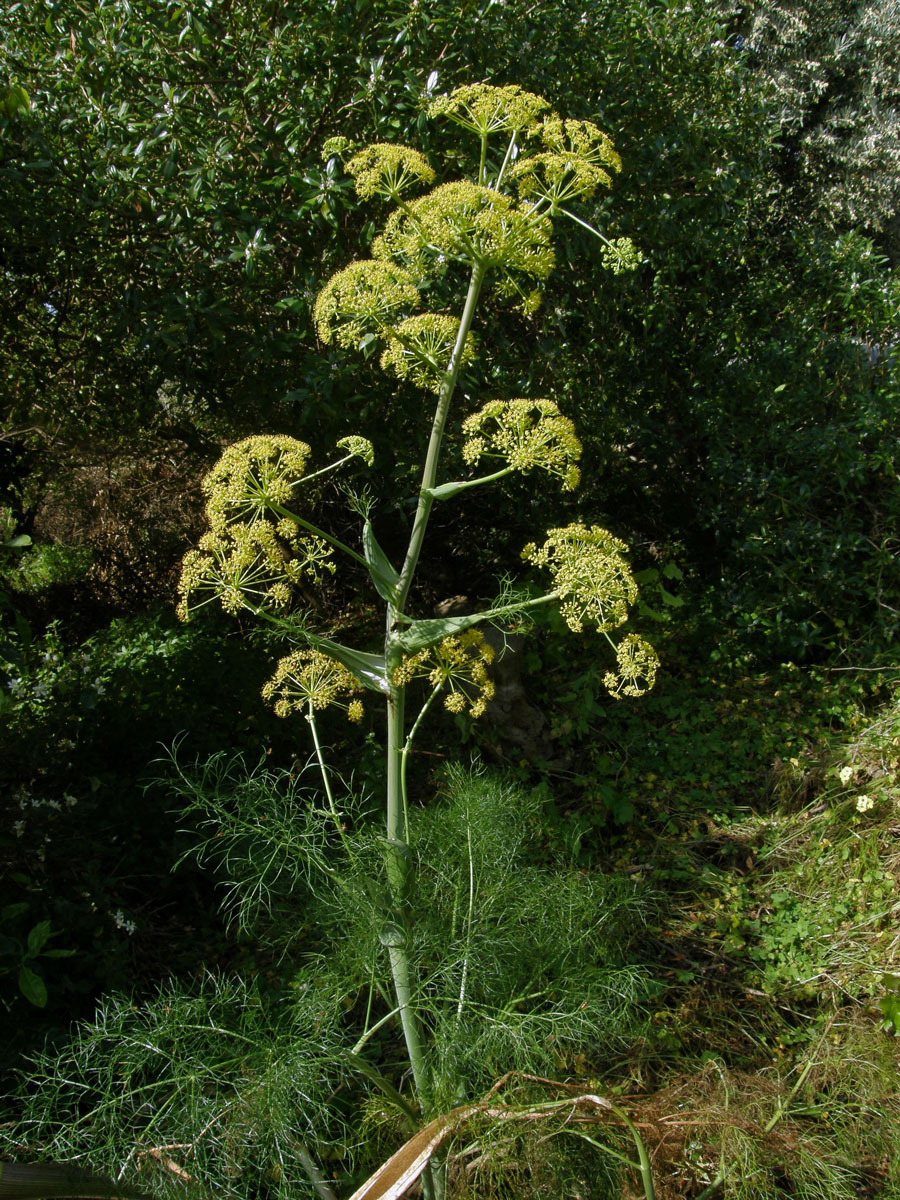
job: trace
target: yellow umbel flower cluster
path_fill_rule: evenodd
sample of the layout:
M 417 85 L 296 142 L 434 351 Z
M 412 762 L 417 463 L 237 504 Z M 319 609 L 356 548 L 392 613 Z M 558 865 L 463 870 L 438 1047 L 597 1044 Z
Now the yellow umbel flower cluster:
M 604 685 L 612 697 L 616 699 L 624 697 L 639 697 L 652 688 L 659 665 L 659 658 L 654 648 L 644 639 L 636 634 L 629 634 L 621 641 L 616 649 L 618 672 L 608 672 L 604 678 Z
M 460 86 L 448 96 L 435 97 L 427 111 L 428 117 L 443 116 L 483 137 L 498 130 L 513 133 L 537 133 L 539 114 L 550 107 L 547 101 L 514 85 L 500 87 L 484 84 Z
M 459 320 L 445 315 L 430 313 L 411 317 L 387 330 L 388 344 L 380 359 L 383 368 L 428 390 L 439 392 L 442 380 L 449 363 L 459 330 Z M 474 355 L 472 339 L 468 338 L 460 361 L 464 363 L 473 361 Z
M 273 704 L 275 713 L 282 718 L 295 711 L 309 714 L 309 709 L 320 710 L 332 704 L 343 709 L 351 721 L 359 721 L 363 715 L 362 701 L 353 699 L 346 703 L 342 699 L 360 691 L 360 686 L 349 670 L 328 655 L 318 650 L 307 649 L 296 651 L 280 660 L 274 674 L 261 689 L 263 698 Z
M 322 159 L 327 161 L 329 158 L 342 156 L 352 145 L 351 139 L 341 136 L 336 136 L 325 140 L 323 144 L 321 154 Z
M 517 269 L 540 279 L 547 278 L 555 264 L 551 242 L 552 226 L 549 219 L 519 207 L 506 194 L 466 181 L 445 184 L 392 213 L 381 236 L 373 243 L 373 252 L 379 260 L 394 258 L 405 263 L 415 274 L 423 274 L 437 262 L 450 260 L 477 263 L 487 268 Z
M 304 576 L 318 581 L 324 571 L 334 572 L 330 549 L 322 539 L 314 536 L 298 537 L 296 526 L 292 524 L 274 526 L 266 520 L 259 520 L 246 524 L 234 524 L 224 533 L 212 532 L 201 538 L 198 550 L 189 551 L 184 558 L 178 587 L 179 599 L 177 614 L 183 620 L 188 620 L 195 611 L 217 599 L 225 611 L 234 615 L 243 608 L 253 611 L 281 610 L 288 605 L 292 594 L 290 585 L 298 583 Z
M 356 262 L 334 275 L 318 295 L 312 314 L 322 343 L 329 344 L 335 339 L 342 348 L 354 348 L 366 333 L 379 333 L 401 313 L 416 308 L 419 303 L 419 294 L 412 276 L 399 265 L 381 259 Z
M 340 448 L 346 449 L 348 456 L 361 458 L 369 467 L 374 464 L 375 457 L 374 448 L 370 440 L 358 435 L 349 435 L 337 441 L 336 445 Z
M 426 678 L 435 689 L 446 686 L 450 689 L 444 699 L 444 706 L 452 713 L 464 712 L 466 707 L 473 718 L 481 717 L 494 694 L 494 684 L 488 673 L 488 667 L 494 658 L 494 651 L 480 630 L 472 628 L 460 634 L 447 637 L 434 645 L 405 658 L 393 673 L 395 686 L 404 686 L 416 678 Z
M 560 611 L 569 628 L 582 633 L 585 623 L 592 625 L 600 632 L 607 632 L 620 626 L 627 620 L 628 609 L 636 601 L 638 589 L 624 556 L 629 548 L 603 528 L 574 523 L 566 527 L 548 530 L 547 539 L 541 549 L 532 543 L 523 549 L 522 558 L 538 566 L 545 566 L 552 572 L 556 594 L 561 601 Z
M 510 401 L 493 400 L 464 421 L 462 428 L 467 440 L 462 447 L 462 457 L 468 465 L 475 466 L 482 457 L 503 459 L 512 469 L 525 472 L 538 467 L 561 479 L 563 490 L 572 490 L 578 486 L 581 477 L 577 466 L 582 450 L 573 422 L 562 415 L 554 401 L 547 399 L 515 399 Z
M 291 598 L 291 587 L 306 577 L 317 581 L 325 571 L 334 572 L 330 548 L 320 537 L 302 535 L 296 523 L 278 512 L 291 498 L 298 483 L 304 478 L 310 452 L 307 444 L 286 436 L 255 436 L 230 446 L 202 482 L 202 489 L 207 498 L 206 511 L 211 530 L 183 560 L 180 580 L 178 613 L 182 619 L 216 599 L 228 613 L 237 613 L 241 608 L 275 610 L 286 608 Z
M 605 243 L 601 248 L 601 257 L 605 268 L 616 274 L 632 271 L 644 261 L 644 256 L 629 237 L 622 237 Z
M 434 182 L 435 174 L 421 153 L 408 147 L 386 143 L 374 143 L 358 153 L 346 163 L 346 170 L 354 178 L 357 194 L 363 199 L 369 199 L 376 195 L 391 200 L 398 201 L 406 190 L 417 182 L 429 185 Z
M 231 522 L 261 519 L 275 505 L 283 506 L 292 496 L 295 488 L 305 475 L 310 453 L 308 444 L 287 436 L 263 435 L 247 438 L 228 447 L 202 482 L 202 491 L 207 498 L 206 513 L 213 531 L 222 534 Z
M 553 212 L 560 203 L 573 198 L 591 198 L 599 186 L 610 187 L 612 180 L 610 173 L 621 171 L 621 160 L 607 135 L 590 121 L 565 120 L 555 114 L 544 118 L 540 137 L 549 150 L 522 158 L 512 167 L 512 175 L 517 180 L 520 196 L 549 201 Z

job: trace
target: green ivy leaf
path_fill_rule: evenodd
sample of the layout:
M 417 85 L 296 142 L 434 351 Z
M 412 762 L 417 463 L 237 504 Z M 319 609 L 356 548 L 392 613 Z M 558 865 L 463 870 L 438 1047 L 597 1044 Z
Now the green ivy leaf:
M 19 971 L 18 978 L 19 991 L 34 1007 L 43 1008 L 47 1005 L 47 990 L 43 979 L 27 966 L 22 966 Z
M 51 923 L 48 921 L 42 921 L 36 925 L 29 931 L 27 939 L 27 956 L 33 957 L 39 954 L 51 935 Z

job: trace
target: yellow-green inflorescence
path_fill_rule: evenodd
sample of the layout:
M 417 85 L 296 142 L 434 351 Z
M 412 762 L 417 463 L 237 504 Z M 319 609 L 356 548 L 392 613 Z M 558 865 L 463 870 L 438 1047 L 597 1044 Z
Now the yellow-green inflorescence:
M 375 457 L 374 448 L 370 440 L 358 435 L 350 435 L 338 440 L 336 444 L 339 448 L 346 449 L 348 457 L 357 457 L 362 459 L 367 466 L 373 466 Z
M 487 704 L 494 696 L 494 684 L 487 670 L 494 657 L 494 651 L 480 630 L 472 628 L 460 634 L 447 637 L 434 645 L 404 658 L 394 672 L 394 685 L 403 687 L 416 678 L 426 678 L 434 688 L 448 687 L 443 705 L 451 712 L 458 713 L 468 710 L 470 715 L 476 718 L 483 714 Z
M 427 111 L 429 117 L 442 116 L 482 136 L 495 132 L 522 133 L 526 134 L 538 132 L 540 114 L 550 107 L 546 100 L 515 85 L 499 87 L 486 84 L 475 84 L 458 87 L 448 96 L 439 96 L 432 101 Z
M 620 172 L 621 160 L 607 135 L 590 121 L 565 120 L 553 113 L 542 121 L 540 136 L 547 150 L 522 157 L 512 168 L 512 176 L 516 179 L 521 196 L 550 202 L 551 212 L 561 203 L 574 198 L 589 199 L 600 186 L 609 187 L 612 181 L 610 172 Z
M 486 268 L 515 269 L 543 280 L 551 273 L 555 260 L 551 243 L 552 225 L 549 219 L 519 205 L 504 193 L 466 181 L 445 184 L 390 214 L 383 235 L 373 244 L 373 252 L 379 260 L 396 259 L 403 263 L 415 274 L 423 274 L 444 261 L 475 262 Z
M 537 312 L 542 285 L 554 267 L 551 215 L 574 216 L 561 206 L 566 200 L 590 198 L 599 186 L 607 186 L 622 164 L 609 138 L 593 122 L 565 119 L 552 112 L 546 99 L 515 86 L 473 84 L 435 98 L 428 107 L 428 116 L 445 118 L 477 134 L 482 143 L 477 179 L 446 182 L 411 201 L 404 195 L 412 185 L 432 185 L 435 173 L 422 154 L 406 146 L 381 142 L 354 151 L 346 138 L 330 138 L 325 147 L 326 156 L 343 156 L 361 198 L 379 196 L 397 203 L 372 247 L 372 259 L 352 264 L 326 283 L 313 309 L 321 341 L 351 348 L 375 335 L 386 340 L 381 366 L 428 389 L 438 391 L 448 357 L 449 319 L 437 313 L 410 319 L 430 275 L 442 274 L 449 263 L 460 263 L 495 272 L 495 296 L 516 302 L 527 316 Z M 641 257 L 627 238 L 612 242 L 603 238 L 603 264 L 617 272 L 636 266 Z M 499 133 L 501 166 L 487 156 L 488 138 Z M 515 183 L 516 196 L 502 190 L 504 177 Z
M 311 450 L 307 444 L 291 437 L 262 435 L 251 437 L 232 445 L 225 450 L 217 463 L 202 481 L 202 491 L 207 498 L 206 511 L 212 530 L 221 534 L 231 522 L 260 519 L 271 509 L 272 504 L 284 505 L 291 497 L 296 486 L 305 475 Z
M 390 200 L 398 201 L 409 188 L 417 183 L 432 184 L 436 175 L 421 153 L 408 147 L 387 143 L 375 143 L 356 154 L 346 164 L 346 170 L 354 179 L 357 193 L 363 199 L 369 199 L 377 195 Z
M 310 648 L 293 652 L 279 661 L 275 673 L 262 688 L 262 697 L 272 703 L 277 716 L 285 717 L 296 711 L 309 715 L 310 708 L 320 710 L 333 704 L 346 711 L 350 721 L 359 721 L 363 715 L 363 704 L 358 698 L 346 699 L 361 691 L 361 687 L 349 670 L 325 653 Z
M 561 479 L 563 490 L 572 490 L 578 486 L 580 474 L 577 464 L 582 450 L 572 422 L 561 414 L 555 402 L 548 399 L 515 399 L 508 401 L 493 400 L 464 421 L 462 428 L 467 439 L 462 448 L 463 459 L 471 466 L 477 465 L 482 457 L 500 459 L 513 469 L 524 472 L 537 468 Z
M 566 527 L 549 530 L 542 548 L 531 543 L 522 550 L 522 558 L 536 565 L 547 567 L 553 576 L 555 591 L 561 602 L 560 611 L 568 626 L 575 632 L 582 632 L 586 624 L 606 633 L 622 625 L 627 620 L 629 607 L 636 601 L 638 589 L 625 557 L 628 547 L 603 528 L 574 523 Z
M 274 525 L 266 520 L 234 525 L 224 534 L 210 533 L 201 538 L 198 550 L 188 551 L 183 560 L 179 588 L 178 615 L 185 621 L 198 609 L 217 599 L 225 611 L 234 614 L 244 608 L 254 611 L 280 610 L 288 606 L 292 596 L 292 587 L 305 577 L 318 581 L 324 572 L 334 573 L 330 549 L 322 539 L 314 536 L 297 537 L 297 527 L 291 523 Z
M 618 644 L 616 651 L 618 671 L 605 673 L 604 685 L 613 698 L 638 697 L 653 687 L 660 660 L 653 646 L 638 634 L 629 634 Z
M 326 345 L 335 340 L 343 348 L 355 347 L 366 333 L 379 333 L 399 316 L 417 307 L 420 299 L 413 277 L 409 272 L 394 263 L 380 259 L 360 261 L 352 264 L 332 277 L 319 294 L 314 306 L 313 315 L 319 337 Z
M 277 513 L 291 498 L 305 474 L 310 452 L 307 444 L 286 436 L 256 436 L 230 446 L 202 482 L 210 530 L 184 558 L 179 586 L 179 615 L 185 620 L 197 609 L 217 599 L 230 614 L 245 608 L 253 610 L 279 610 L 289 605 L 293 586 L 305 578 L 315 580 L 334 569 L 329 546 L 319 537 L 302 533 L 295 522 Z
M 427 390 L 439 392 L 457 337 L 460 323 L 457 318 L 439 314 L 427 313 L 411 317 L 387 330 L 388 344 L 380 359 L 382 368 L 393 372 L 397 377 L 409 380 Z M 461 363 L 470 363 L 474 357 L 474 346 L 470 336 L 464 348 Z
M 586 623 L 605 635 L 615 647 L 618 670 L 605 673 L 603 684 L 615 699 L 640 696 L 653 686 L 659 662 L 656 650 L 638 634 L 628 634 L 616 646 L 609 638 L 610 632 L 624 624 L 628 617 L 628 609 L 637 600 L 638 588 L 625 558 L 627 545 L 600 527 L 575 523 L 566 527 L 549 530 L 542 548 L 532 543 L 523 549 L 522 558 L 536 565 L 547 567 L 553 575 L 556 596 L 561 601 L 560 612 L 570 629 L 582 633 Z

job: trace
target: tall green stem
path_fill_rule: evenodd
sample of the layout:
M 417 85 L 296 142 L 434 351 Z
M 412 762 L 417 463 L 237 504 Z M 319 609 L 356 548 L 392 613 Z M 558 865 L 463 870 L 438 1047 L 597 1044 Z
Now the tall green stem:
M 388 950 L 395 995 L 419 1106 L 426 1113 L 430 1104 L 430 1082 L 425 1061 L 422 1031 L 414 999 L 407 942 L 407 926 L 406 919 L 409 847 L 405 839 L 402 785 L 402 751 L 405 743 L 404 730 L 405 687 L 398 687 L 391 682 L 391 691 L 387 701 L 388 721 L 387 770 L 387 828 L 386 867 L 392 906 L 396 919 L 388 939 Z M 431 1170 L 422 1177 L 426 1200 L 438 1200 Z M 388 676 L 391 680 L 400 658 L 399 650 L 389 648 L 387 659 Z M 388 630 L 393 621 L 394 606 L 388 606 Z
M 406 557 L 397 588 L 396 609 L 403 611 L 421 551 L 433 499 L 430 490 L 435 486 L 442 439 L 452 397 L 459 374 L 463 353 L 486 271 L 482 264 L 476 263 L 473 267 L 464 308 L 454 348 L 439 393 L 423 474 L 418 504 Z
M 485 265 L 475 262 L 453 351 L 441 384 L 424 467 L 418 503 L 403 568 L 387 611 L 385 659 L 390 691 L 387 701 L 387 749 L 386 866 L 392 907 L 397 919 L 387 941 L 395 994 L 419 1105 L 427 1113 L 432 1099 L 425 1058 L 421 1025 L 416 1008 L 407 943 L 406 921 L 409 847 L 407 843 L 404 808 L 403 752 L 406 747 L 404 712 L 405 687 L 394 684 L 394 673 L 403 656 L 394 636 L 394 626 L 406 603 L 421 552 L 433 500 L 431 490 L 435 485 L 444 430 L 464 351 L 486 271 Z M 423 1178 L 426 1200 L 437 1200 L 442 1189 L 440 1172 L 436 1176 L 429 1170 Z

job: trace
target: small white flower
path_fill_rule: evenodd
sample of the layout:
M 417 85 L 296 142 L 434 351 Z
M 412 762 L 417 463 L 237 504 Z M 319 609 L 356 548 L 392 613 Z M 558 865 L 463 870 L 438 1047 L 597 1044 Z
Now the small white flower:
M 856 810 L 860 813 L 864 813 L 870 810 L 874 807 L 875 801 L 873 797 L 865 795 L 859 795 L 856 800 Z
M 852 778 L 855 772 L 855 767 L 848 765 L 842 767 L 838 773 L 839 778 L 842 784 L 846 786 Z
M 13 822 L 13 829 L 17 838 L 22 838 L 25 828 L 25 821 L 21 819 Z
M 117 929 L 123 929 L 129 936 L 133 935 L 137 927 L 136 922 L 126 917 L 123 911 L 119 908 L 113 916 Z

